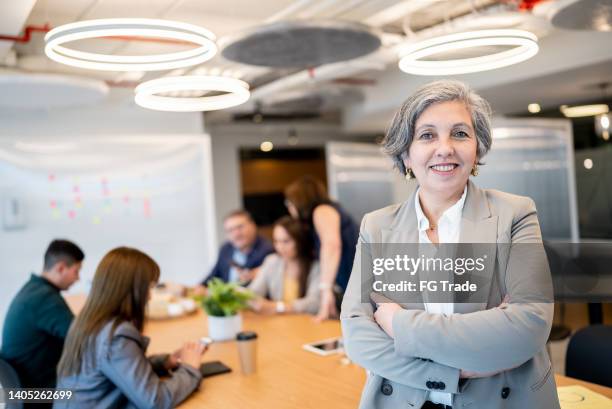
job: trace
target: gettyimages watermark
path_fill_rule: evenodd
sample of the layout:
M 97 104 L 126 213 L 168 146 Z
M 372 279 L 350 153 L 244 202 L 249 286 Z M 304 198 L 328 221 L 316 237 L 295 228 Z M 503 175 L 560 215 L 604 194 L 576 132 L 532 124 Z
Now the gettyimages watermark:
M 512 294 L 512 302 L 518 303 L 567 301 L 574 302 L 602 302 L 612 300 L 612 271 L 608 270 L 612 263 L 612 245 L 599 243 L 555 243 L 446 243 L 442 244 L 394 243 L 370 243 L 360 244 L 359 269 L 361 273 L 361 302 L 370 302 L 374 293 L 379 299 L 402 303 L 471 303 L 486 304 L 495 299 L 502 299 L 504 294 Z

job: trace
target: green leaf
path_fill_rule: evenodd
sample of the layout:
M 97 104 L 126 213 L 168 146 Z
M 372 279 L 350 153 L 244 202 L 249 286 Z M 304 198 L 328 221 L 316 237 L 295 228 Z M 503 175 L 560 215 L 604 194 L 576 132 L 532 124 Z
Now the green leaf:
M 236 315 L 239 311 L 248 308 L 248 301 L 255 297 L 254 293 L 247 289 L 239 286 L 234 283 L 226 283 L 216 277 L 208 283 L 208 290 L 206 296 L 199 297 L 199 301 L 202 307 L 208 315 L 215 316 L 229 316 Z

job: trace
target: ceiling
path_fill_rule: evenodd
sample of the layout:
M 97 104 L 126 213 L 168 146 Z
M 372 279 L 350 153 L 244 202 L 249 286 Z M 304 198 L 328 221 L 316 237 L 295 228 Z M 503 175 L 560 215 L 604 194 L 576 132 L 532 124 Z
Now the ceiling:
M 128 73 L 92 71 L 68 67 L 51 61 L 43 54 L 44 32 L 34 32 L 28 42 L 0 41 L 0 69 L 29 73 L 59 73 L 103 81 L 110 87 L 132 87 L 145 80 L 169 74 L 213 73 L 242 78 L 250 84 L 253 92 L 250 102 L 229 112 L 239 114 L 262 110 L 302 113 L 306 111 L 337 111 L 347 132 L 381 132 L 392 113 L 413 88 L 434 78 L 409 76 L 397 69 L 397 50 L 400 45 L 415 38 L 474 28 L 505 27 L 529 28 L 540 37 L 540 53 L 531 60 L 512 67 L 483 73 L 460 76 L 490 99 L 498 114 L 522 112 L 528 102 L 538 102 L 544 107 L 600 98 L 600 91 L 587 85 L 597 82 L 612 81 L 612 33 L 580 30 L 557 30 L 550 25 L 549 5 L 559 2 L 542 2 L 532 11 L 517 11 L 523 4 L 536 2 L 481 0 L 297 0 L 226 0 L 222 2 L 211 0 L 22 0 L 1 3 L 0 8 L 0 35 L 21 35 L 26 27 L 47 25 L 54 27 L 70 22 L 102 18 L 129 17 L 160 18 L 198 24 L 216 33 L 221 49 L 243 32 L 265 24 L 294 19 L 338 19 L 366 24 L 379 32 L 383 45 L 379 51 L 355 60 L 322 66 L 309 70 L 253 67 L 224 60 L 220 53 L 212 60 L 193 68 L 176 72 Z M 78 46 L 91 51 L 125 54 L 160 53 L 172 45 L 130 41 L 88 40 Z M 228 120 L 232 117 L 227 112 L 210 115 L 211 120 Z

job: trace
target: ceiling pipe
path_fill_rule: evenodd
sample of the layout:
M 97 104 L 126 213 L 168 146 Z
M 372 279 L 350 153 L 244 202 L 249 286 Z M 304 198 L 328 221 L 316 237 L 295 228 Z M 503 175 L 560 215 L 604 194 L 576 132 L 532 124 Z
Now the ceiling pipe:
M 51 28 L 47 23 L 43 26 L 29 25 L 25 27 L 23 35 L 19 36 L 4 35 L 0 35 L 0 41 L 11 41 L 21 43 L 28 43 L 31 39 L 31 34 L 34 32 L 41 32 L 45 33 L 51 30 Z
M 338 73 L 342 72 L 342 76 L 344 77 L 369 70 L 384 70 L 385 64 L 380 62 L 359 60 L 354 61 L 333 63 L 314 68 L 303 70 L 254 89 L 251 94 L 251 102 L 254 104 L 265 99 L 273 99 L 277 97 L 282 93 L 292 91 L 300 88 L 306 86 L 312 87 L 322 82 L 334 80 L 339 77 Z
M 34 32 L 40 32 L 45 33 L 49 32 L 52 28 L 48 23 L 43 26 L 29 25 L 25 27 L 23 35 L 19 36 L 0 35 L 0 41 L 9 41 L 23 43 L 31 42 L 31 34 Z M 193 43 L 187 41 L 159 38 L 153 38 L 133 36 L 108 36 L 106 37 L 100 37 L 112 40 L 125 41 L 131 41 L 155 43 L 189 45 L 193 45 Z
M 382 70 L 388 64 L 397 62 L 398 52 L 407 44 L 411 44 L 418 38 L 429 37 L 435 35 L 448 34 L 449 29 L 453 26 L 453 22 L 467 23 L 474 18 L 474 14 L 470 13 L 416 32 L 415 35 L 390 47 L 353 61 L 330 64 L 311 69 L 307 69 L 256 88 L 252 91 L 251 101 L 260 101 L 277 93 L 293 91 L 302 87 L 312 87 L 321 82 L 352 75 L 357 75 L 367 70 L 373 69 Z M 398 20 L 398 16 L 403 16 L 420 10 L 438 0 L 425 0 L 417 2 L 409 0 L 394 5 L 373 15 L 367 22 L 371 25 L 382 26 L 390 22 Z M 484 14 L 507 10 L 511 7 L 495 4 L 485 6 L 476 11 Z M 245 104 L 239 108 L 244 109 L 249 106 Z
M 271 16 L 264 21 L 264 24 L 267 24 L 287 19 L 292 15 L 302 10 L 310 5 L 315 0 L 300 0 L 292 3 L 292 4 L 280 11 Z

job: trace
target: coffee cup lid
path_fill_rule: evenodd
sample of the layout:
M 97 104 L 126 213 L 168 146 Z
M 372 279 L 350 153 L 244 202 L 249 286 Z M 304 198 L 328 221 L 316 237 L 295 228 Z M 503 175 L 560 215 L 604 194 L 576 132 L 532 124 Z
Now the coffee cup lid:
M 240 341 L 252 340 L 257 338 L 257 334 L 255 332 L 251 331 L 242 331 L 244 332 L 239 332 L 236 337 L 237 340 Z

